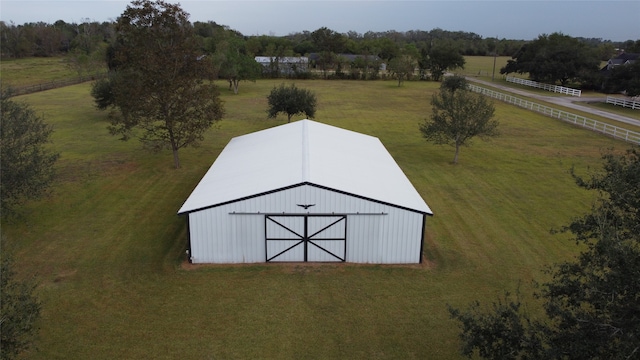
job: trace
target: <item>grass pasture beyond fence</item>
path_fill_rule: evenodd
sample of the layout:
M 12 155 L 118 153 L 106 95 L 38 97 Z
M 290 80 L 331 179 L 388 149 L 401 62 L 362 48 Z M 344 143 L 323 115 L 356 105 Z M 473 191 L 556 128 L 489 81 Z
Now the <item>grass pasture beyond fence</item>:
M 420 136 L 417 125 L 430 114 L 429 99 L 440 83 L 407 81 L 400 88 L 395 81 L 296 81 L 296 86 L 313 90 L 318 98 L 317 121 L 379 137 L 436 214 L 427 220 L 423 266 L 276 264 L 189 266 L 184 264 L 186 222 L 175 213 L 231 137 L 286 123 L 286 117 L 266 120 L 266 96 L 280 81 L 241 82 L 239 95 L 226 91 L 226 83 L 220 82 L 227 115 L 198 148 L 181 150 L 182 169 L 174 170 L 170 152 L 146 153 L 136 141 L 122 142 L 107 133 L 107 115 L 93 108 L 87 83 L 18 97 L 54 126 L 52 147 L 62 155 L 57 165 L 58 177 L 51 197 L 25 205 L 22 218 L 1 223 L 5 250 L 14 253 L 21 276 L 37 276 L 43 312 L 37 350 L 27 354 L 30 359 L 292 359 L 454 359 L 458 356 L 457 324 L 449 319 L 445 304 L 461 307 L 476 299 L 488 302 L 520 285 L 526 301 L 531 303 L 531 279 L 542 280 L 540 270 L 549 263 L 573 257 L 579 249 L 567 236 L 548 233 L 588 210 L 594 196 L 576 187 L 568 172 L 573 165 L 581 175 L 599 167 L 601 151 L 613 147 L 622 152 L 628 144 L 511 105 L 495 102 L 501 136 L 488 142 L 479 141 L 461 151 L 459 165 L 452 165 L 453 148 L 426 143 Z
M 34 58 L 16 59 L 2 59 L 0 62 L 0 71 L 3 88 L 10 87 L 18 88 L 27 86 L 31 86 L 59 81 L 65 81 L 71 78 L 78 77 L 78 74 L 66 65 L 63 57 L 32 57 Z

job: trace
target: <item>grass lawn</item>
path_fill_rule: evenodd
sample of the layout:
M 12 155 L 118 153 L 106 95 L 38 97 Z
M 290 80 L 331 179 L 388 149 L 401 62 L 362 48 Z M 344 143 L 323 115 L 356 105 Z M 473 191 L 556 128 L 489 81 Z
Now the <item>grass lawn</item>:
M 494 57 L 490 56 L 464 56 L 465 60 L 465 65 L 464 69 L 456 69 L 455 72 L 461 75 L 479 78 L 483 80 L 491 80 L 493 76 L 495 80 L 504 79 L 506 75 L 500 74 L 500 69 L 506 66 L 507 62 L 512 57 L 508 56 L 499 56 L 495 58 L 495 73 L 494 70 Z M 521 77 L 521 74 L 510 74 L 510 76 L 514 76 Z
M 27 354 L 31 359 L 248 359 L 338 359 L 456 359 L 458 355 L 457 324 L 449 319 L 446 304 L 463 307 L 476 298 L 486 303 L 520 284 L 526 301 L 531 301 L 531 279 L 541 280 L 544 265 L 573 257 L 579 249 L 566 235 L 549 235 L 549 229 L 561 226 L 588 210 L 594 196 L 576 187 L 568 172 L 573 165 L 581 175 L 598 168 L 603 149 L 625 150 L 629 145 L 513 106 L 495 102 L 502 136 L 488 142 L 476 141 L 472 147 L 461 149 L 459 165 L 452 165 L 453 148 L 429 144 L 420 137 L 417 124 L 430 115 L 429 99 L 440 83 L 406 82 L 399 88 L 396 81 L 296 81 L 297 87 L 313 89 L 319 100 L 316 120 L 379 137 L 435 213 L 427 222 L 423 266 L 269 264 L 194 266 L 184 264 L 184 251 L 187 239 L 185 221 L 175 213 L 231 137 L 286 123 L 286 117 L 266 120 L 266 96 L 280 81 L 263 80 L 255 83 L 242 82 L 238 96 L 227 91 L 225 82 L 220 82 L 227 115 L 217 128 L 211 130 L 200 148 L 180 150 L 182 169 L 174 170 L 170 152 L 148 153 L 136 141 L 122 142 L 106 133 L 107 116 L 92 107 L 88 83 L 19 97 L 55 126 L 52 146 L 62 155 L 57 165 L 59 176 L 50 198 L 27 204 L 21 219 L 1 223 L 6 250 L 14 251 L 21 276 L 37 276 L 43 308 L 38 350 Z
M 33 58 L 15 59 L 3 59 L 0 62 L 0 71 L 2 79 L 2 87 L 20 87 L 45 83 L 58 80 L 63 80 L 78 77 L 78 73 L 71 69 L 64 64 L 64 58 L 60 57 L 31 57 Z
M 582 103 L 583 105 L 595 108 L 601 110 L 603 110 L 636 119 L 640 120 L 640 110 L 633 109 L 611 104 L 604 102 L 593 102 L 595 103 L 585 102 L 587 103 Z M 639 129 L 635 131 L 640 131 Z

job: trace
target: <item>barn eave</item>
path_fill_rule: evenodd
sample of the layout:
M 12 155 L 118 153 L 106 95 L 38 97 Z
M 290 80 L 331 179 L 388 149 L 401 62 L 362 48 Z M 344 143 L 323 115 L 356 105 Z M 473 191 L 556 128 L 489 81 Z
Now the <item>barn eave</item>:
M 335 192 L 346 195 L 365 200 L 413 212 L 429 216 L 433 216 L 432 211 L 425 211 L 411 208 L 383 201 L 333 188 L 309 182 L 303 182 L 263 192 L 219 203 L 179 212 L 176 215 L 188 215 L 188 214 L 213 208 L 229 204 L 254 198 L 302 186 L 311 186 L 329 191 Z

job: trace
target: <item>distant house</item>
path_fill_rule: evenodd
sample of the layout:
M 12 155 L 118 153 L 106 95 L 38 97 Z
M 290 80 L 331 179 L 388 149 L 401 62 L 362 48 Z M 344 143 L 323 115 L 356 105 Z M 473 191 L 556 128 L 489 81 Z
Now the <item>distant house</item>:
M 309 71 L 309 59 L 306 57 L 278 57 L 256 56 L 254 60 L 263 66 L 263 73 L 268 74 L 284 75 L 287 76 L 299 73 L 305 73 Z
M 602 81 L 599 89 L 607 93 L 612 92 L 611 87 L 615 88 L 611 82 L 610 76 L 613 69 L 617 67 L 622 65 L 626 65 L 634 63 L 640 59 L 640 53 L 625 53 L 623 52 L 615 57 L 608 60 L 606 65 L 599 71 L 602 76 Z
M 608 60 L 606 65 L 600 71 L 607 72 L 613 69 L 614 67 L 633 63 L 640 58 L 640 53 L 625 53 L 623 52 L 617 56 Z

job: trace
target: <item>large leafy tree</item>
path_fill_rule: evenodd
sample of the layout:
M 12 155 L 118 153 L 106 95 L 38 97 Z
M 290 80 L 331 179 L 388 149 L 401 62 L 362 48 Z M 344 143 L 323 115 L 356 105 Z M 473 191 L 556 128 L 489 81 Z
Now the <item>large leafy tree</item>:
M 197 145 L 215 122 L 220 120 L 224 113 L 218 90 L 211 81 L 204 81 L 212 78 L 212 63 L 199 54 L 199 43 L 186 13 L 180 7 L 163 1 L 134 0 L 117 20 L 116 29 L 116 42 L 111 53 L 110 63 L 116 74 L 110 84 L 115 106 L 121 111 L 112 118 L 111 133 L 121 135 L 125 140 L 135 135 L 146 146 L 156 149 L 168 148 L 172 150 L 175 168 L 180 168 L 178 149 Z
M 460 68 L 464 68 L 465 60 L 461 54 L 459 48 L 453 44 L 448 42 L 441 42 L 427 48 L 422 48 L 419 64 L 421 71 L 424 72 L 428 69 L 431 75 L 432 80 L 436 81 L 440 81 L 446 72 Z
M 553 84 L 557 82 L 564 86 L 570 81 L 578 81 L 584 78 L 588 78 L 598 70 L 600 62 L 597 52 L 586 44 L 575 38 L 558 33 L 554 33 L 550 35 L 540 35 L 537 39 L 522 46 L 519 51 L 508 60 L 507 65 L 500 70 L 501 74 L 517 73 L 522 74 L 529 74 L 531 80 Z
M 621 47 L 622 48 L 628 53 L 640 53 L 640 39 L 636 39 L 638 40 L 628 40 L 623 43 Z
M 346 38 L 343 35 L 325 27 L 323 27 L 311 33 L 310 35 L 314 45 L 319 52 L 319 57 L 317 61 L 323 72 L 324 77 L 327 78 L 327 70 L 332 66 L 333 66 L 337 59 L 337 54 L 343 50 L 346 42 Z
M 428 141 L 438 144 L 447 144 L 455 147 L 455 152 L 453 163 L 457 163 L 460 147 L 470 144 L 472 138 L 477 136 L 483 138 L 497 136 L 498 121 L 494 119 L 494 106 L 486 97 L 468 90 L 466 79 L 459 76 L 446 77 L 441 86 L 440 91 L 433 95 L 431 102 L 432 108 L 431 118 L 424 121 L 419 128 L 424 138 Z
M 636 61 L 629 64 L 621 65 L 614 67 L 605 82 L 605 91 L 613 93 L 614 92 L 624 92 L 627 96 L 634 97 L 640 95 L 640 61 Z
M 388 67 L 389 69 L 398 81 L 398 86 L 401 86 L 405 79 L 410 79 L 414 72 L 417 64 L 415 57 L 409 54 L 404 54 L 394 58 L 389 62 Z
M 0 50 L 5 58 L 20 58 L 31 55 L 33 52 L 33 48 L 34 36 L 31 30 L 26 28 L 23 26 L 16 26 L 13 22 L 5 23 L 4 21 L 0 21 Z
M 75 49 L 69 52 L 65 58 L 65 62 L 68 68 L 75 71 L 80 78 L 86 78 L 95 75 L 99 75 L 106 70 L 104 60 L 104 48 L 95 49 L 92 53 L 88 53 Z
M 38 198 L 47 193 L 54 177 L 54 164 L 60 155 L 47 148 L 53 129 L 26 104 L 19 103 L 10 99 L 8 93 L 2 93 L 1 98 L 0 131 L 0 209 L 4 215 L 15 212 L 15 206 L 28 199 Z
M 221 56 L 222 63 L 219 72 L 219 77 L 227 79 L 230 85 L 233 90 L 234 94 L 238 94 L 239 83 L 242 81 L 251 81 L 253 82 L 261 76 L 262 72 L 262 66 L 256 62 L 254 58 L 239 52 L 229 52 Z
M 286 114 L 288 118 L 288 122 L 290 122 L 293 115 L 300 114 L 304 114 L 309 118 L 313 118 L 315 114 L 317 102 L 315 94 L 309 90 L 298 88 L 293 84 L 290 86 L 286 86 L 282 84 L 278 87 L 274 87 L 267 98 L 269 107 L 267 111 L 269 118 L 275 118 L 281 112 Z
M 228 79 L 230 87 L 237 95 L 240 81 L 254 81 L 260 77 L 262 73 L 262 66 L 255 61 L 254 57 L 247 54 L 244 48 L 244 42 L 239 35 L 231 31 L 227 31 L 226 39 L 220 41 L 216 46 L 215 61 L 218 68 L 218 78 Z
M 21 353 L 30 348 L 38 331 L 37 321 L 40 317 L 41 303 L 34 293 L 36 285 L 30 282 L 18 279 L 13 268 L 13 261 L 3 252 L 1 257 L 0 278 L 0 359 L 14 359 Z
M 583 245 L 583 250 L 576 259 L 556 264 L 547 271 L 552 279 L 541 285 L 537 296 L 542 299 L 545 318 L 537 320 L 527 313 L 519 299 L 508 297 L 495 303 L 487 312 L 476 301 L 466 310 L 450 308 L 452 317 L 461 322 L 462 332 L 463 354 L 470 356 L 475 353 L 486 359 L 636 359 L 640 353 L 640 154 L 637 149 L 631 149 L 624 155 L 604 154 L 604 172 L 583 179 L 572 172 L 578 185 L 586 189 L 598 191 L 601 195 L 598 202 L 593 205 L 591 212 L 575 220 L 563 229 L 573 233 L 577 242 Z

